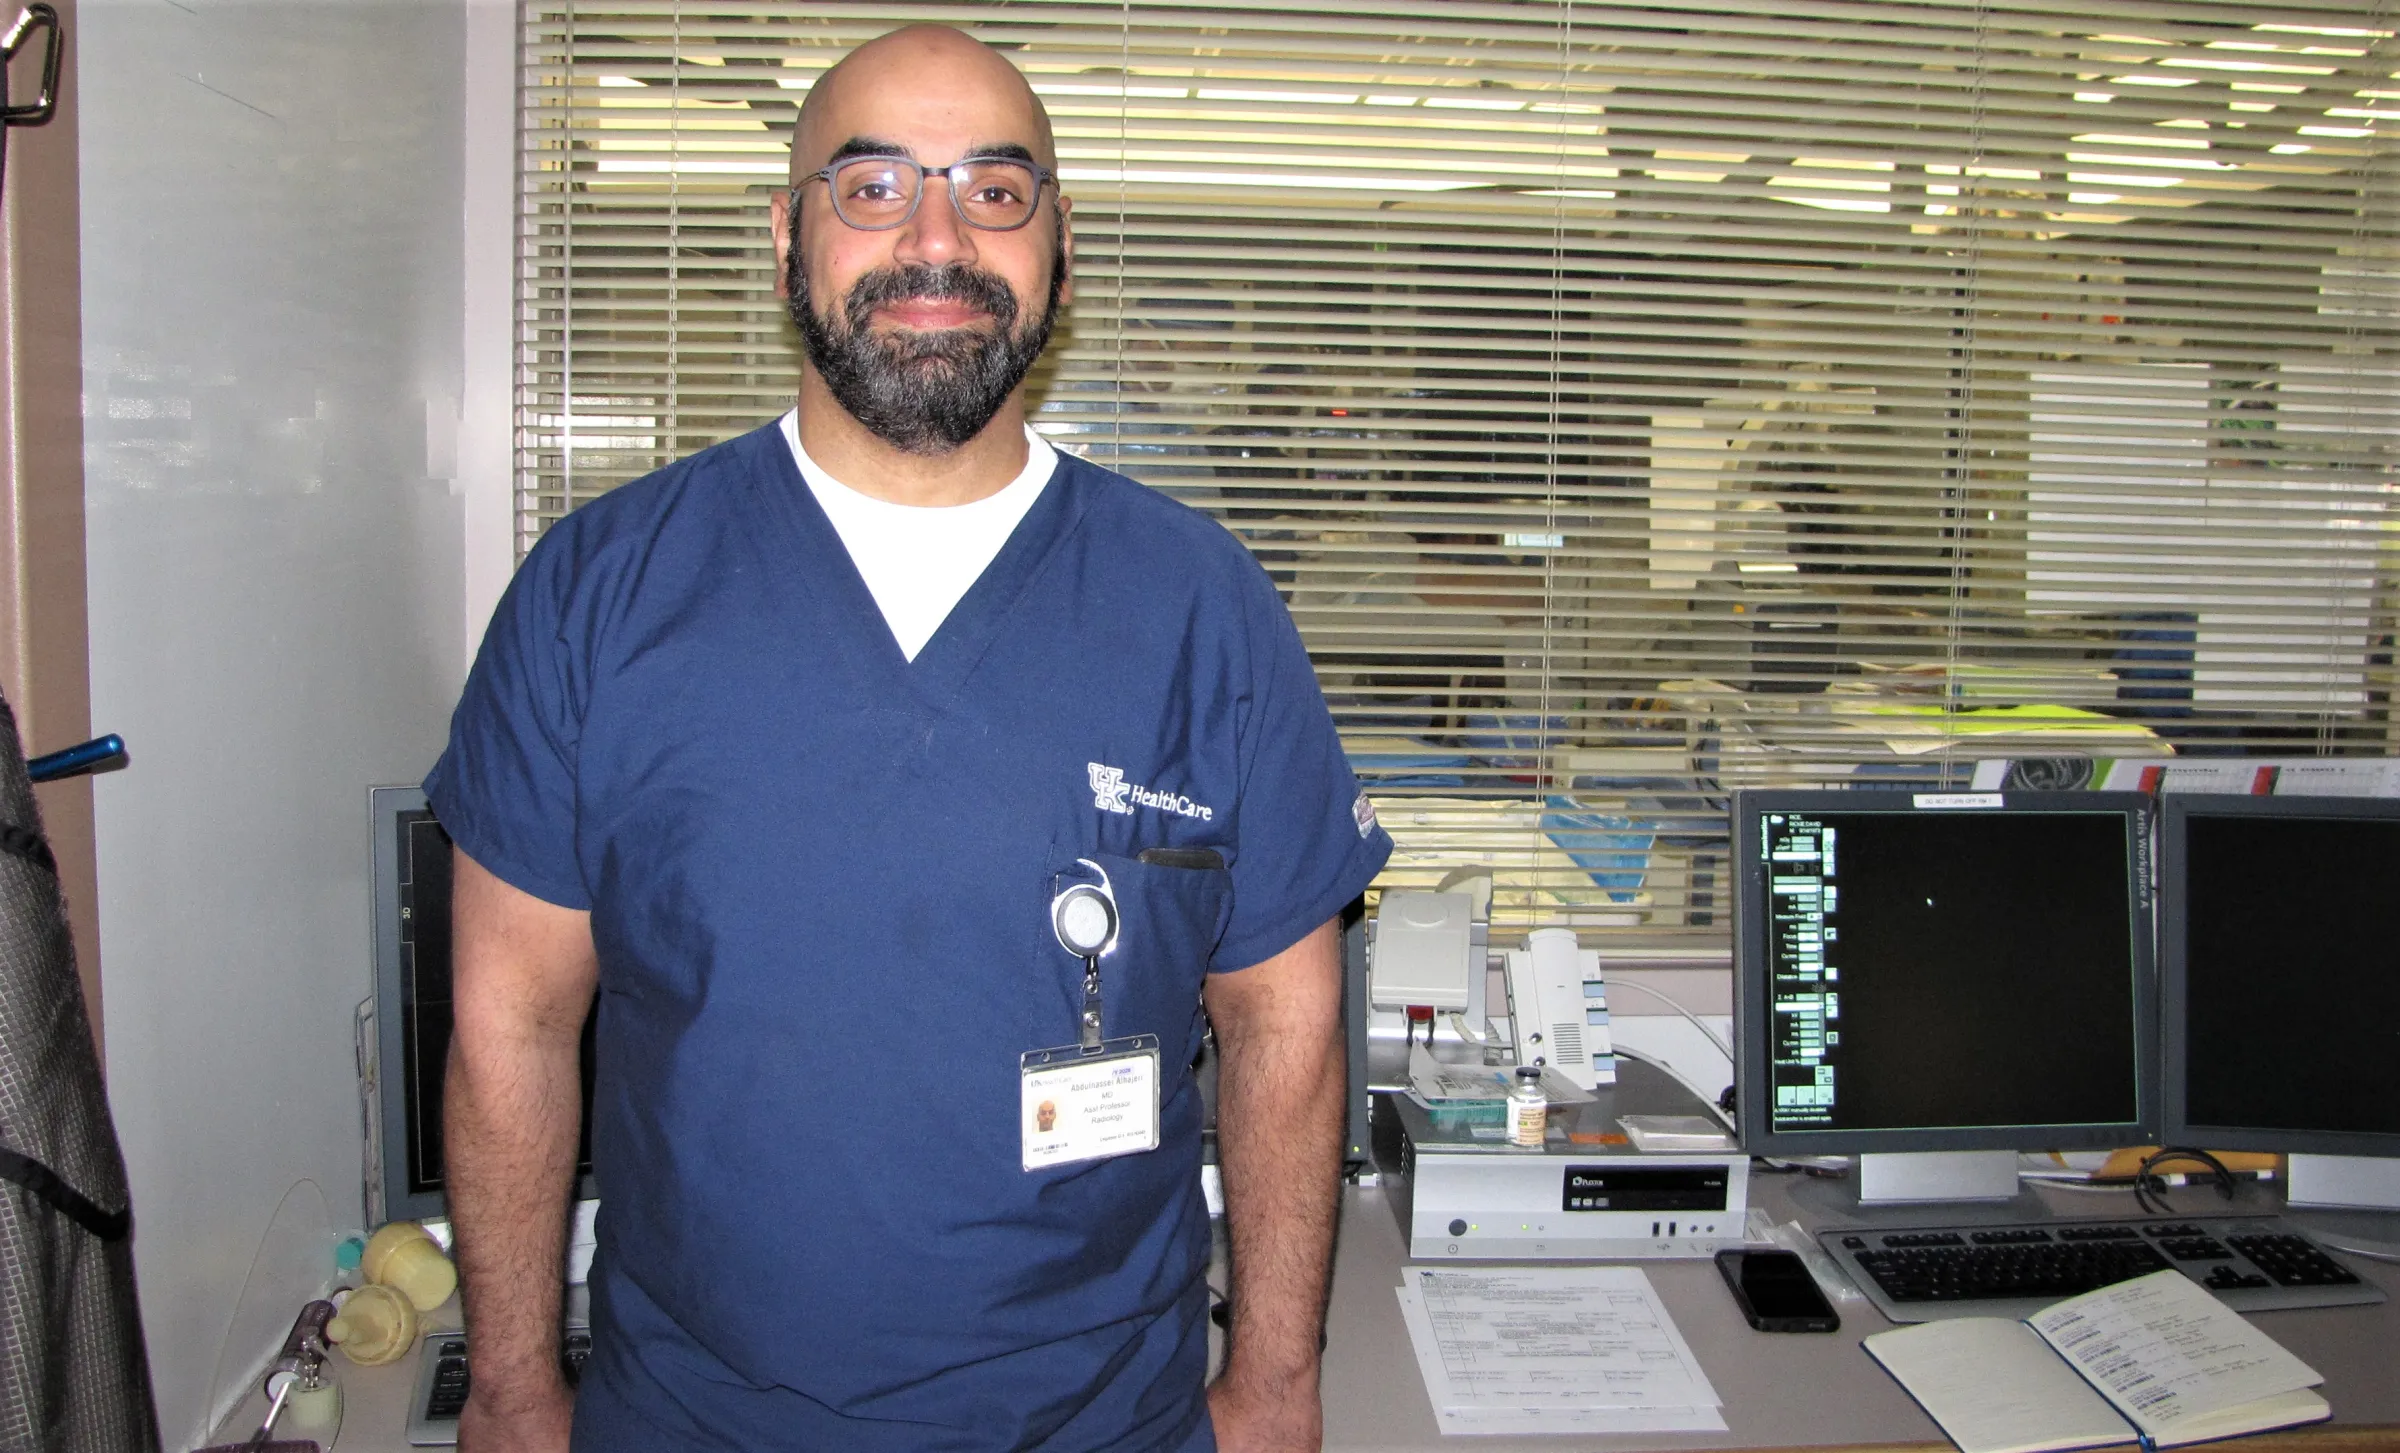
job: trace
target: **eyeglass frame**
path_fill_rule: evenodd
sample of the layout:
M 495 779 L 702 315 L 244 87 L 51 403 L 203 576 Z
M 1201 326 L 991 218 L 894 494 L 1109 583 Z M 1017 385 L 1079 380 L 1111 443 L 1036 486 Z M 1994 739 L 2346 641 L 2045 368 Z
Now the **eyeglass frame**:
M 944 167 L 930 167 L 902 154 L 877 152 L 842 156 L 805 178 L 791 189 L 790 212 L 796 219 L 807 184 L 821 180 L 827 184 L 829 205 L 843 225 L 859 231 L 895 230 L 909 223 L 922 203 L 931 176 L 941 174 L 947 183 L 954 214 L 961 224 L 979 231 L 1002 233 L 1024 229 L 1039 212 L 1039 196 L 1043 187 L 1058 183 L 1058 174 L 1025 157 L 985 153 L 961 157 Z M 918 169 L 920 182 L 906 213 L 890 223 L 863 227 L 845 216 L 833 191 L 833 174 L 847 166 L 866 161 L 890 162 Z M 957 168 L 978 162 L 1005 163 L 1029 169 L 1035 176 L 1034 200 L 1023 220 L 1005 227 L 978 223 L 968 217 L 958 200 L 958 180 L 951 175 Z

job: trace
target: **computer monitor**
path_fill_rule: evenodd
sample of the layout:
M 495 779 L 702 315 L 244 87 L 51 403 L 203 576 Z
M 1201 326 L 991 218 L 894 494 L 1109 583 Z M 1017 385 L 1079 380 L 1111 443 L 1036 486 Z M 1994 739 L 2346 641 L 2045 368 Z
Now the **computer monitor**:
M 2297 1203 L 2400 1207 L 2400 799 L 2181 795 L 2160 799 L 2159 937 L 2164 1016 L 2166 1143 L 2179 1146 L 2292 1153 L 2288 1198 Z
M 371 1017 L 362 1015 L 361 1068 L 370 1067 L 364 1109 L 366 1144 L 364 1195 L 366 1224 L 447 1216 L 444 1200 L 442 1085 L 451 1034 L 451 841 L 416 787 L 371 788 L 374 994 Z M 582 1055 L 584 1125 L 579 1149 L 578 1200 L 598 1196 L 591 1174 L 589 1123 L 592 1092 L 592 1023 L 586 1019 Z
M 1755 1155 L 1858 1155 L 1861 1200 L 1998 1199 L 2016 1194 L 2015 1151 L 2117 1147 L 2151 1140 L 2160 1122 L 2147 860 L 2149 799 L 2124 793 L 1945 793 L 1881 790 L 1740 792 L 1735 799 L 1738 1119 L 1744 1148 Z

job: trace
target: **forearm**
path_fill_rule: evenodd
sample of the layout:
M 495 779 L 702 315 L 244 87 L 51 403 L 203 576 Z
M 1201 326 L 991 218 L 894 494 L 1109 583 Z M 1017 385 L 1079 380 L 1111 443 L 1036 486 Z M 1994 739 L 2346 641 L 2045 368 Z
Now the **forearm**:
M 1233 1014 L 1218 1014 L 1219 1068 L 1218 1145 L 1229 1235 L 1231 1324 L 1225 1379 L 1273 1396 L 1302 1384 L 1314 1395 L 1339 1196 L 1345 1069 L 1338 1017 L 1338 943 L 1329 925 L 1294 947 L 1307 971 Z M 1319 988 L 1325 979 L 1333 985 L 1330 999 Z
M 474 1032 L 462 1023 L 452 1042 L 445 1085 L 445 1189 L 455 1235 L 467 1324 L 474 1335 L 475 1394 L 496 1406 L 556 1394 L 563 1384 L 558 1349 L 564 1257 L 580 1116 L 579 1027 L 485 1025 Z
M 554 1424 L 566 1396 L 557 1352 L 565 1241 L 581 1114 L 580 1042 L 598 974 L 588 915 L 534 899 L 490 874 L 461 851 L 455 858 L 453 909 L 453 1027 L 444 1090 L 446 1195 L 453 1223 L 467 1322 L 474 1341 L 475 1377 L 461 1438 L 480 1425 L 490 1448 L 548 1447 L 520 1426 L 504 1427 L 494 1419 L 538 1411 Z

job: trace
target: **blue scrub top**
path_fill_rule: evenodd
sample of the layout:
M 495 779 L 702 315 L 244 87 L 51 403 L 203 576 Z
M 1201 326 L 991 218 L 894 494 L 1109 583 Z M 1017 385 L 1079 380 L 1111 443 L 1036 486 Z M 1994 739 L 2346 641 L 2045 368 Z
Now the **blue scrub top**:
M 1040 499 L 912 664 L 903 655 L 772 425 L 612 492 L 554 526 L 526 560 L 496 613 L 426 791 L 460 848 L 507 883 L 590 915 L 601 967 L 593 1159 L 605 1195 L 594 1281 L 600 1325 L 578 1422 L 578 1448 L 1138 1449 L 1204 1442 L 1206 1212 L 1199 1191 L 1201 1103 L 1187 1068 L 1200 1043 L 1202 979 L 1280 953 L 1362 891 L 1391 850 L 1349 770 L 1289 613 L 1249 553 L 1215 522 L 1121 476 L 1064 455 Z M 1154 1152 L 1027 1173 L 1020 1165 L 1019 1055 L 1075 1042 L 1083 967 L 1056 943 L 1047 914 L 1058 876 L 1081 858 L 1106 868 L 1123 918 L 1119 945 L 1102 963 L 1108 1035 L 1156 1034 L 1163 1048 L 1162 1146 Z M 1224 870 L 1139 863 L 1153 847 L 1213 847 Z

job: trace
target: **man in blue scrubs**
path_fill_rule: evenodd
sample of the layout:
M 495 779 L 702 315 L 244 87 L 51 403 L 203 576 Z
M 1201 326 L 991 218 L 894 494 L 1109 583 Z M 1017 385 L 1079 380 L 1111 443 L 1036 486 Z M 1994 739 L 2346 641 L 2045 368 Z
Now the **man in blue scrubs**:
M 447 1159 L 476 1369 L 461 1433 L 464 1453 L 706 1449 L 1312 1450 L 1322 1442 L 1317 1363 L 1344 1119 L 1336 914 L 1377 872 L 1391 847 L 1347 768 L 1297 635 L 1268 578 L 1217 524 L 1119 476 L 1053 452 L 1026 428 L 1022 380 L 1072 290 L 1070 221 L 1047 116 L 1011 65 L 954 30 L 914 26 L 860 48 L 818 82 L 802 111 L 774 238 L 808 363 L 792 414 L 585 505 L 533 550 L 496 614 L 427 790 L 459 847 Z M 592 1280 L 595 1351 L 574 1397 L 557 1374 L 559 1272 L 576 1134 L 578 1032 L 598 991 L 594 1161 L 605 1194 Z M 1230 1355 L 1205 1389 L 1208 1223 L 1198 1184 L 1201 1107 L 1190 1074 L 1206 1008 L 1220 1047 L 1219 1142 L 1232 1251 Z

